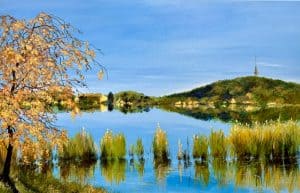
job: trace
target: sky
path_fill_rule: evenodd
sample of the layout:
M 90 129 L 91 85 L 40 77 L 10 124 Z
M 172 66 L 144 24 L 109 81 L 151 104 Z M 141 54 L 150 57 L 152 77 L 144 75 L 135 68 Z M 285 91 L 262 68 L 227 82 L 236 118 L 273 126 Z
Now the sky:
M 223 1 L 175 0 L 78 0 L 24 0 L 20 1 L 0 0 L 0 15 L 8 14 L 20 19 L 29 19 L 34 17 L 40 12 L 47 12 L 62 18 L 83 32 L 79 37 L 88 41 L 102 51 L 97 55 L 97 59 L 107 70 L 107 76 L 102 80 L 97 79 L 98 68 L 86 73 L 88 88 L 81 90 L 85 92 L 99 92 L 103 93 L 133 90 L 152 96 L 159 96 L 192 89 L 219 80 L 243 76 L 253 75 L 256 55 L 258 69 L 261 76 L 300 83 L 300 2 L 292 1 L 287 2 L 277 1 Z

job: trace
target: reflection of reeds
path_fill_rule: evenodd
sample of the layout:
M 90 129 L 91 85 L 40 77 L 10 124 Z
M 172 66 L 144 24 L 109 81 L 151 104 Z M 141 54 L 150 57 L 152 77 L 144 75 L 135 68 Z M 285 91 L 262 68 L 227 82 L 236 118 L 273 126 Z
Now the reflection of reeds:
M 108 129 L 104 135 L 101 140 L 100 144 L 100 148 L 101 156 L 100 156 L 102 160 L 119 159 L 124 159 L 124 158 L 126 154 L 126 142 L 125 138 L 123 134 L 116 134 L 114 135 L 111 130 L 110 132 Z
M 207 186 L 209 183 L 210 174 L 208 166 L 208 163 L 207 162 L 203 162 L 195 161 L 194 165 L 195 175 L 195 179 L 201 181 L 199 182 L 205 186 Z
M 138 173 L 141 178 L 144 174 L 144 170 L 145 170 L 144 166 L 145 164 L 145 160 L 143 159 L 139 159 L 139 161 L 135 162 L 134 161 L 134 166 Z
M 61 178 L 65 180 L 72 181 L 83 184 L 87 183 L 88 179 L 93 177 L 94 176 L 95 166 L 96 162 L 84 163 L 78 164 L 70 162 L 61 161 L 59 162 L 60 174 Z
M 156 179 L 159 183 L 162 183 L 164 181 L 170 170 L 171 169 L 170 164 L 169 162 L 155 162 L 154 160 L 154 168 Z
M 206 160 L 208 156 L 208 141 L 206 136 L 199 135 L 195 135 L 193 138 L 193 158 L 196 159 L 202 158 L 200 159 L 202 160 Z
M 156 162 L 168 162 L 169 159 L 168 142 L 167 136 L 165 131 L 163 131 L 159 126 L 156 130 L 152 144 L 153 150 L 153 155 Z
M 211 131 L 209 138 L 209 142 L 210 152 L 211 155 L 216 158 L 220 158 L 225 159 L 227 154 L 227 142 L 223 131 L 221 130 L 217 131 Z
M 100 165 L 102 177 L 103 175 L 104 177 L 107 182 L 119 184 L 119 183 L 125 181 L 126 161 L 122 159 L 120 160 L 101 160 Z
M 273 159 L 274 161 L 279 160 L 283 158 L 295 157 L 299 149 L 300 141 L 300 128 L 297 123 L 292 121 L 289 121 L 285 123 L 278 122 L 274 122 L 266 124 L 256 124 L 252 126 L 238 124 L 233 126 L 230 133 L 229 140 L 232 147 L 232 151 L 238 159 L 262 158 L 268 160 Z
M 219 158 L 214 158 L 212 161 L 212 166 L 214 173 L 214 175 L 217 181 L 219 186 L 224 186 L 227 182 L 228 180 L 226 175 L 227 169 L 227 161 L 225 159 Z
M 299 185 L 300 179 L 300 175 L 297 163 L 291 163 L 290 168 L 285 167 L 284 165 L 272 164 L 254 161 L 243 163 L 238 161 L 234 162 L 232 167 L 236 170 L 235 175 L 229 179 L 235 182 L 235 187 L 253 187 L 262 192 L 265 187 L 272 190 L 275 192 L 281 192 L 285 190 L 289 192 L 294 192 L 300 189 Z
M 86 133 L 85 131 L 81 131 L 83 132 L 77 134 L 65 144 L 64 143 L 62 150 L 58 151 L 58 156 L 60 160 L 68 160 L 78 162 L 87 162 L 98 159 L 97 158 L 96 147 L 94 143 L 94 141 L 91 135 Z

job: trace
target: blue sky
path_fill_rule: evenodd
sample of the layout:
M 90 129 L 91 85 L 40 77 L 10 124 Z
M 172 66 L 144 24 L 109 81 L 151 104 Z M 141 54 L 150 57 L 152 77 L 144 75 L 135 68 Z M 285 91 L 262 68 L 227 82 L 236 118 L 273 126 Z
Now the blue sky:
M 196 0 L 104 0 L 51 0 L 47 1 L 29 0 L 16 1 L 0 0 L 0 14 L 9 14 L 19 18 L 32 18 L 42 11 L 51 13 L 60 17 L 72 24 L 84 33 L 79 37 L 89 41 L 94 45 L 102 50 L 103 54 L 96 57 L 108 70 L 108 79 L 98 81 L 96 71 L 87 72 L 87 81 L 89 88 L 82 91 L 108 93 L 109 91 L 134 90 L 151 95 L 162 95 L 186 90 L 222 79 L 226 79 L 253 74 L 254 64 L 254 56 L 257 55 L 257 63 L 261 76 L 276 78 L 300 83 L 300 2 L 291 1 L 287 2 L 263 1 L 219 1 L 214 3 Z

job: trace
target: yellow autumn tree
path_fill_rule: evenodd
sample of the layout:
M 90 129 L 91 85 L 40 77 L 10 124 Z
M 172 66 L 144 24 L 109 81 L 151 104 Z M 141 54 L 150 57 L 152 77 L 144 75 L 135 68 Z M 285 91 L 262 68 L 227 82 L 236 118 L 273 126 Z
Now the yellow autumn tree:
M 27 144 L 33 144 L 38 143 L 42 145 L 34 145 L 34 152 L 37 156 L 43 153 L 43 148 L 43 144 L 49 144 L 54 148 L 66 141 L 66 133 L 54 127 L 53 123 L 56 117 L 51 106 L 57 97 L 57 93 L 66 101 L 66 105 L 70 108 L 74 107 L 72 97 L 75 88 L 85 86 L 85 78 L 83 73 L 94 65 L 101 67 L 95 59 L 95 54 L 94 49 L 86 42 L 78 39 L 73 35 L 80 32 L 58 17 L 45 13 L 41 13 L 31 20 L 20 20 L 8 15 L 0 16 L 0 133 L 0 140 L 5 142 L 7 149 L 4 167 L 1 176 L 1 180 L 9 185 L 17 192 L 9 175 L 13 149 L 22 149 Z

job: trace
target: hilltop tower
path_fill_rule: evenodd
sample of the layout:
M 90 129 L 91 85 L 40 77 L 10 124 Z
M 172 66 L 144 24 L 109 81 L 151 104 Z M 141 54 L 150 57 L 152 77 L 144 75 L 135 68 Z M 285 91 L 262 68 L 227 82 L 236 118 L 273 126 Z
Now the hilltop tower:
M 255 58 L 255 64 L 254 75 L 257 76 L 258 76 L 259 72 L 258 71 L 256 60 L 256 55 Z

